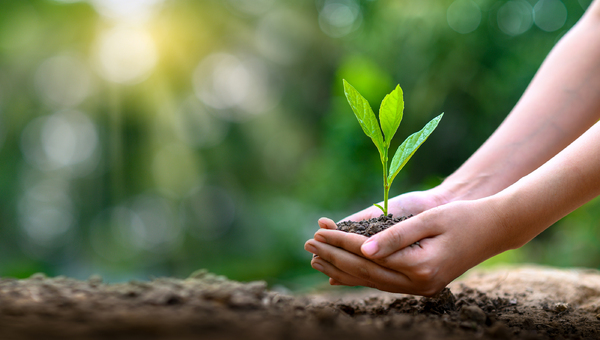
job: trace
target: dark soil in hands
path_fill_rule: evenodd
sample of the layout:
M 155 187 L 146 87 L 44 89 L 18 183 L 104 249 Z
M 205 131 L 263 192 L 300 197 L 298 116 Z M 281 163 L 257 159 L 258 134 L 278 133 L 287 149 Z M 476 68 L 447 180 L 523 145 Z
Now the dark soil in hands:
M 98 276 L 82 281 L 62 277 L 50 278 L 38 274 L 26 280 L 0 279 L 0 339 L 262 339 L 500 339 L 594 339 L 600 337 L 600 276 L 597 272 L 526 268 L 486 273 L 454 283 L 435 298 L 426 298 L 381 292 L 369 289 L 336 291 L 309 295 L 290 295 L 269 291 L 264 282 L 239 283 L 201 271 L 186 279 L 161 278 L 148 282 L 133 282 L 118 284 L 104 284 Z
M 368 220 L 358 221 L 360 222 L 352 221 L 346 221 L 337 223 L 337 229 L 347 232 L 354 233 L 370 237 L 392 226 L 413 216 L 413 215 L 397 217 L 393 217 L 393 215 L 389 214 L 386 216 L 382 214 L 377 218 L 372 218 Z

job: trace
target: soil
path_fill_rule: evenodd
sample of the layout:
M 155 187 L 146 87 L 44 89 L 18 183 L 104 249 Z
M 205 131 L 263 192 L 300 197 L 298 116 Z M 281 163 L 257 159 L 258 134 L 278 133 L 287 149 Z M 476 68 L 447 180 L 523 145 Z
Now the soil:
M 337 229 L 347 232 L 360 234 L 369 237 L 413 216 L 412 214 L 408 216 L 395 217 L 391 214 L 385 215 L 381 214 L 378 218 L 373 218 L 356 222 L 357 221 L 346 221 L 337 223 Z
M 521 267 L 474 273 L 453 283 L 437 297 L 427 298 L 381 292 L 369 289 L 339 290 L 300 295 L 283 294 L 269 290 L 264 282 L 239 283 L 201 270 L 186 279 L 160 278 L 147 282 L 132 282 L 106 285 L 99 276 L 83 281 L 63 277 L 49 278 L 40 273 L 23 280 L 0 278 L 0 339 L 297 339 L 390 339 L 394 338 L 437 339 L 575 339 L 600 337 L 600 272 L 588 270 L 564 270 L 536 267 Z

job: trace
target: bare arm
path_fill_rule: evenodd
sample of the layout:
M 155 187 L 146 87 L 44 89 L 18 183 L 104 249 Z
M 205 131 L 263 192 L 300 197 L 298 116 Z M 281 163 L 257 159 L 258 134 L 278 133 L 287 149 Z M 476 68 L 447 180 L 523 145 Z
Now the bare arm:
M 497 193 L 539 167 L 572 142 L 598 120 L 600 112 L 600 1 L 596 0 L 578 24 L 555 46 L 542 65 L 520 100 L 495 133 L 453 174 L 447 178 L 437 191 L 448 201 L 482 198 Z

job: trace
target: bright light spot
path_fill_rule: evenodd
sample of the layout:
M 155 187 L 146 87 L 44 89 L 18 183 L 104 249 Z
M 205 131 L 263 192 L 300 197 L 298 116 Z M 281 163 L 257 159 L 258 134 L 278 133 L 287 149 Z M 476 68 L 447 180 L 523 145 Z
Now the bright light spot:
M 99 156 L 97 151 L 98 145 L 98 137 L 94 123 L 84 114 L 78 111 L 62 111 L 52 115 L 35 119 L 26 126 L 21 135 L 21 148 L 26 160 L 31 164 L 44 171 L 54 170 L 62 168 L 69 168 L 74 175 L 81 176 L 86 175 L 96 167 Z
M 179 197 L 186 195 L 191 189 L 203 182 L 203 175 L 201 169 L 200 156 L 182 144 L 172 144 L 164 147 L 157 152 L 152 163 L 152 170 L 153 176 L 158 187 L 164 193 L 172 196 Z
M 235 203 L 232 197 L 225 189 L 212 186 L 201 188 L 197 188 L 181 202 L 181 220 L 184 226 L 189 230 L 190 234 L 199 239 L 204 240 L 212 240 L 217 239 L 224 235 L 231 227 L 235 219 Z
M 229 129 L 229 124 L 219 119 L 209 113 L 207 108 L 194 96 L 189 96 L 181 105 L 174 116 L 175 129 L 180 139 L 189 145 L 202 148 L 209 148 L 220 144 L 225 138 Z
M 143 249 L 155 252 L 163 252 L 171 249 L 181 238 L 179 225 L 175 223 L 173 210 L 166 199 L 160 196 L 147 194 L 136 197 L 131 206 L 132 210 L 140 219 L 143 225 L 143 231 L 140 236 L 142 241 L 141 246 Z
M 139 22 L 149 20 L 157 9 L 157 7 L 165 0 L 89 0 L 92 4 L 98 13 L 108 18 L 119 20 L 135 21 Z
M 157 53 L 155 44 L 151 37 L 145 32 L 137 29 L 122 27 L 116 27 L 100 36 L 97 46 L 97 68 L 100 74 L 107 80 L 118 83 L 130 84 L 139 83 L 147 78 L 157 62 Z
M 207 56 L 198 66 L 194 72 L 192 79 L 196 94 L 200 100 L 209 106 L 218 109 L 217 114 L 224 119 L 240 121 L 249 117 L 247 116 L 263 113 L 275 107 L 279 102 L 281 95 L 281 89 L 277 85 L 266 66 L 258 61 L 248 59 L 242 61 L 230 54 L 220 53 Z
M 319 14 L 319 25 L 322 31 L 331 37 L 338 38 L 345 36 L 359 28 L 362 22 L 362 14 L 358 2 L 354 0 L 326 0 Z
M 92 78 L 85 64 L 78 58 L 69 54 L 62 54 L 48 59 L 43 62 L 38 69 L 35 75 L 35 84 L 37 89 L 46 103 L 54 107 L 62 108 L 67 107 L 73 107 L 79 104 L 89 95 L 92 85 Z
M 532 12 L 533 14 L 533 8 L 527 1 L 521 0 L 509 1 L 499 8 L 497 15 L 498 26 L 503 33 L 513 36 L 519 35 L 530 29 L 533 23 Z
M 539 0 L 534 7 L 534 21 L 537 26 L 544 31 L 551 32 L 555 31 L 563 27 L 567 18 L 567 9 L 563 3 L 559 0 Z
M 73 226 L 74 221 L 72 200 L 68 195 L 68 184 L 65 180 L 48 179 L 43 180 L 26 190 L 18 205 L 19 219 L 21 225 L 25 233 L 31 241 L 40 246 L 47 247 L 53 247 L 64 243 L 63 235 Z
M 270 59 L 281 64 L 288 65 L 296 62 L 304 56 L 310 42 L 311 36 L 310 27 L 296 12 L 289 10 L 279 10 L 270 12 L 259 22 L 256 33 L 256 42 L 260 52 Z
M 447 11 L 447 21 L 450 27 L 457 32 L 463 34 L 470 33 L 479 27 L 482 15 L 479 7 L 473 0 L 455 0 L 449 7 Z
M 272 7 L 274 0 L 228 0 L 231 5 L 238 10 L 248 14 L 254 15 L 258 15 L 266 12 Z

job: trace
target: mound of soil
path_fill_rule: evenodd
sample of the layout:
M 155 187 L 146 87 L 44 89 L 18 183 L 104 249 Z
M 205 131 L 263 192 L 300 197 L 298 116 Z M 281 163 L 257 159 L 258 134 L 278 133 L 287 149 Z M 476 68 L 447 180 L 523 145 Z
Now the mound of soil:
M 337 229 L 343 231 L 363 235 L 369 237 L 413 216 L 413 215 L 397 217 L 393 217 L 392 213 L 387 215 L 388 216 L 382 214 L 377 218 L 373 218 L 356 222 L 357 221 L 345 221 L 337 223 Z
M 0 339 L 198 339 L 327 339 L 336 338 L 355 339 L 400 338 L 433 339 L 461 339 L 468 338 L 491 339 L 594 339 L 600 337 L 600 272 L 584 270 L 562 270 L 532 267 L 504 269 L 486 273 L 479 272 L 452 284 L 437 297 L 426 298 L 380 292 L 371 289 L 330 291 L 325 293 L 305 295 L 290 295 L 269 291 L 264 282 L 239 283 L 201 270 L 186 279 L 160 278 L 147 282 L 104 284 L 99 276 L 83 281 L 63 277 L 49 278 L 39 273 L 26 280 L 0 279 Z

